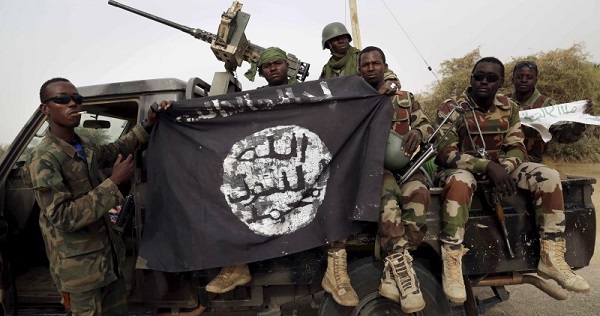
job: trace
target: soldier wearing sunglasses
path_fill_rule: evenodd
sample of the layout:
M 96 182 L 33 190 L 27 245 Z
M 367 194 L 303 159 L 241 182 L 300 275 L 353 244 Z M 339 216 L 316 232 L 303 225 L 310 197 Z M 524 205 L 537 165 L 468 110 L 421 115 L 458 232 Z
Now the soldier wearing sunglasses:
M 526 110 L 555 105 L 557 103 L 549 97 L 541 94 L 536 87 L 538 76 L 538 67 L 533 61 L 521 61 L 516 64 L 513 70 L 512 81 L 514 88 L 514 92 L 506 95 L 518 104 L 521 110 Z M 554 125 L 549 129 L 554 139 L 560 143 L 572 143 L 579 140 L 585 130 L 585 125 L 581 123 L 574 122 Z M 531 127 L 526 126 L 522 126 L 524 132 L 526 149 L 530 160 L 534 162 L 541 162 L 546 151 L 546 146 L 539 132 Z M 593 115 L 592 103 L 589 99 L 586 105 L 585 113 Z
M 33 151 L 29 168 L 32 188 L 40 209 L 39 221 L 49 263 L 50 274 L 63 297 L 62 301 L 67 311 L 74 315 L 128 315 L 125 283 L 122 272 L 125 256 L 125 249 L 122 241 L 114 229 L 107 212 L 122 204 L 124 199 L 117 186 L 132 178 L 134 171 L 132 152 L 149 139 L 149 133 L 158 119 L 157 113 L 149 109 L 145 122 L 136 126 L 128 133 L 113 143 L 102 145 L 92 143 L 76 134 L 74 130 L 80 123 L 83 98 L 72 83 L 63 78 L 54 78 L 45 82 L 40 89 L 40 109 L 47 117 L 49 127 L 44 138 Z M 107 178 L 99 172 L 99 167 L 103 161 L 114 162 L 111 176 Z M 158 107 L 159 111 L 168 109 L 172 102 L 162 101 Z
M 518 105 L 505 96 L 496 94 L 504 81 L 504 64 L 494 57 L 486 57 L 477 62 L 472 71 L 470 85 L 459 98 L 446 100 L 438 110 L 438 124 L 450 114 L 450 118 L 441 128 L 443 132 L 449 131 L 448 136 L 439 143 L 436 163 L 444 168 L 437 180 L 439 186 L 443 187 L 442 196 L 442 231 L 439 238 L 442 243 L 443 273 L 442 277 L 444 293 L 453 303 L 462 303 L 467 299 L 462 273 L 462 257 L 468 250 L 462 245 L 472 199 L 478 180 L 488 180 L 495 191 L 507 196 L 516 194 L 517 188 L 530 191 L 535 211 L 540 238 L 540 259 L 537 272 L 540 276 L 553 279 L 567 290 L 578 292 L 589 292 L 589 286 L 586 281 L 571 270 L 564 258 L 566 244 L 564 235 L 565 225 L 564 204 L 561 184 L 558 172 L 539 163 L 525 162 L 526 153 L 519 115 Z M 450 126 L 454 120 L 457 124 L 451 131 Z M 465 117 L 461 118 L 459 112 L 463 112 Z

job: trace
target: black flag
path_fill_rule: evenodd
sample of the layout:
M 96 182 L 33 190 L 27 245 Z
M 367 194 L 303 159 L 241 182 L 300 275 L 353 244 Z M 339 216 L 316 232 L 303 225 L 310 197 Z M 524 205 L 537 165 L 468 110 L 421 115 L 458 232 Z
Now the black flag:
M 352 233 L 353 221 L 378 221 L 384 153 L 388 137 L 393 109 L 388 97 L 378 95 L 374 89 L 358 77 L 350 76 L 176 102 L 169 111 L 160 114 L 160 121 L 152 133 L 147 153 L 148 179 L 147 204 L 138 267 L 173 272 L 197 270 L 252 262 L 290 254 L 336 241 Z

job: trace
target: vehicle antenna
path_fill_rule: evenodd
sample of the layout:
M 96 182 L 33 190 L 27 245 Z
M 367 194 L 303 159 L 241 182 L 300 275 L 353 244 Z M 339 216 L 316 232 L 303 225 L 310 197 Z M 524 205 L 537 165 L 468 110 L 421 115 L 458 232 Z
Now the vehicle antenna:
M 436 72 L 433 72 L 432 68 L 425 59 L 408 34 L 402 26 L 399 21 L 387 5 L 384 0 L 381 0 L 381 1 L 392 16 L 402 31 L 407 37 L 411 44 L 421 57 L 426 65 L 427 65 L 428 70 L 432 73 L 439 83 L 439 79 L 435 73 Z

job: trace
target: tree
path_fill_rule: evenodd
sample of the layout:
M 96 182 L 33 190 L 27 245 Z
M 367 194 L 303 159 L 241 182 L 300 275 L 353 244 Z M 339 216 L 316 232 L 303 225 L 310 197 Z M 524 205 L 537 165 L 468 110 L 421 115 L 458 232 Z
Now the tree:
M 537 87 L 542 93 L 551 97 L 560 103 L 586 99 L 591 99 L 594 104 L 594 110 L 596 114 L 600 114 L 600 70 L 599 65 L 590 61 L 590 55 L 586 52 L 583 44 L 576 44 L 567 49 L 558 49 L 526 56 L 515 57 L 505 63 L 506 74 L 505 83 L 498 93 L 507 93 L 513 91 L 512 80 L 512 71 L 516 62 L 525 60 L 534 61 L 538 65 L 539 75 Z M 481 57 L 479 47 L 460 58 L 451 59 L 441 63 L 439 73 L 442 79 L 429 87 L 429 92 L 422 93 L 417 96 L 429 118 L 435 118 L 437 108 L 445 99 L 461 94 L 469 84 L 471 71 L 474 65 Z M 600 128 L 588 126 L 583 138 L 578 142 L 571 144 L 560 144 L 551 141 L 548 147 L 548 156 L 557 161 L 567 161 L 600 162 Z

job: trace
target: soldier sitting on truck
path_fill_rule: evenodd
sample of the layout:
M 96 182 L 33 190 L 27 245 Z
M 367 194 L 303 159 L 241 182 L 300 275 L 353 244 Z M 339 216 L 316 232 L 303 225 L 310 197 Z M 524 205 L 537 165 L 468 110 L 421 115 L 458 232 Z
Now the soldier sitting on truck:
M 403 311 L 408 314 L 423 310 L 425 304 L 409 251 L 416 248 L 423 240 L 426 230 L 426 211 L 431 207 L 431 199 L 424 175 L 419 171 L 410 177 L 407 182 L 399 186 L 392 170 L 384 169 L 381 203 L 380 231 L 382 247 L 388 254 L 385 260 L 385 265 L 379 289 L 379 293 L 383 296 L 400 303 Z M 410 92 L 398 90 L 392 98 L 394 109 L 393 123 L 391 128 L 393 132 L 403 136 L 400 151 L 396 157 L 408 161 L 421 142 L 433 133 L 433 127 Z M 377 90 L 386 85 L 397 85 L 393 82 L 386 82 L 384 76 L 387 66 L 383 50 L 370 46 L 362 50 L 359 56 L 360 72 L 364 80 Z
M 125 201 L 117 186 L 132 178 L 134 171 L 132 152 L 147 140 L 152 127 L 158 120 L 157 113 L 149 109 L 146 120 L 113 143 L 104 145 L 93 144 L 73 131 L 80 123 L 83 98 L 73 84 L 64 78 L 54 78 L 45 82 L 40 89 L 40 110 L 47 115 L 49 127 L 44 138 L 34 149 L 29 167 L 34 195 L 40 207 L 39 224 L 45 244 L 51 276 L 63 297 L 62 301 L 67 311 L 73 315 L 127 315 L 126 287 L 122 272 L 125 256 L 125 247 L 109 219 L 108 212 Z M 100 174 L 99 166 L 105 161 L 115 161 L 109 179 Z M 158 106 L 159 110 L 169 109 L 171 102 L 164 101 Z
M 489 180 L 493 190 L 504 195 L 514 195 L 518 188 L 529 191 L 533 201 L 540 238 L 540 257 L 537 274 L 545 278 L 552 278 L 565 289 L 577 292 L 589 292 L 589 286 L 585 280 L 573 272 L 565 260 L 565 219 L 562 187 L 557 171 L 539 163 L 525 162 L 526 154 L 518 111 L 518 105 L 505 96 L 497 95 L 497 91 L 503 84 L 505 72 L 503 63 L 493 57 L 479 59 L 472 71 L 470 85 L 459 98 L 444 101 L 438 111 L 438 123 L 451 113 L 451 119 L 442 126 L 442 132 L 447 131 L 452 121 L 458 120 L 456 129 L 451 131 L 446 138 L 439 143 L 436 163 L 444 169 L 438 183 L 442 188 L 442 230 L 439 238 L 442 244 L 443 272 L 442 277 L 444 294 L 454 303 L 462 303 L 467 299 L 462 273 L 462 257 L 468 250 L 462 244 L 472 199 L 478 180 Z M 460 118 L 459 112 L 464 112 L 464 118 Z
M 557 103 L 548 96 L 542 95 L 536 87 L 538 76 L 538 67 L 533 61 L 520 61 L 514 66 L 512 77 L 512 81 L 514 88 L 514 92 L 506 95 L 519 105 L 519 110 L 526 110 L 555 105 Z M 530 161 L 540 163 L 542 160 L 547 148 L 539 132 L 533 128 L 526 126 L 522 126 L 525 139 L 524 141 Z M 564 124 L 553 125 L 550 129 L 553 139 L 561 143 L 572 143 L 578 141 L 581 137 L 586 128 L 585 124 L 574 122 Z M 584 113 L 593 115 L 593 109 L 591 101 L 588 99 Z

